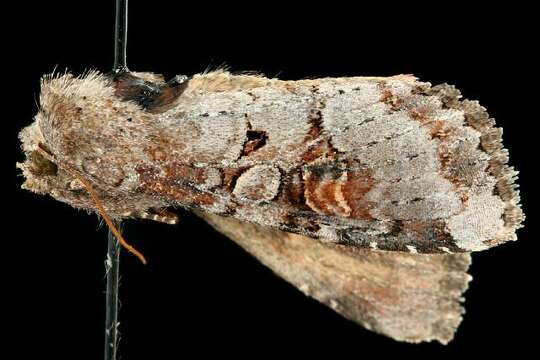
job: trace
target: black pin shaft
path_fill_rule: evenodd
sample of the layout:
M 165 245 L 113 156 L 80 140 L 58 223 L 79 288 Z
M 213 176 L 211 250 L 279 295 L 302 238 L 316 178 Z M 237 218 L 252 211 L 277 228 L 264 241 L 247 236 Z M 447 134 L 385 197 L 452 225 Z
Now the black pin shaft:
M 117 348 L 119 339 L 118 322 L 118 309 L 119 303 L 118 299 L 119 283 L 119 275 L 120 245 L 118 241 L 113 234 L 109 230 L 108 237 L 108 244 L 107 257 L 105 262 L 106 274 L 106 294 L 105 339 L 104 360 L 116 360 Z M 117 222 L 116 225 L 119 230 L 122 231 L 121 223 Z
M 116 360 L 119 338 L 118 319 L 119 295 L 119 277 L 120 269 L 119 265 L 120 255 L 120 245 L 118 240 L 109 229 L 108 238 L 108 246 L 106 262 L 106 305 L 105 328 L 104 360 Z M 128 0 L 116 0 L 116 4 L 114 58 L 113 72 L 117 74 L 128 71 L 126 59 L 127 39 L 128 13 Z M 115 226 L 122 232 L 122 224 L 118 221 Z
M 114 60 L 113 72 L 118 73 L 128 71 L 126 60 L 127 40 L 128 18 L 128 0 L 116 0 L 116 8 L 115 31 Z

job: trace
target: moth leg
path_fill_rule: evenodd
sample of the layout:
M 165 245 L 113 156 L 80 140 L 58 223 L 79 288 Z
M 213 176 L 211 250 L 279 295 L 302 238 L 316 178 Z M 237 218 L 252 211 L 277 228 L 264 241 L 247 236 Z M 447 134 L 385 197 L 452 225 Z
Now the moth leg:
M 168 224 L 177 224 L 179 219 L 178 215 L 164 208 L 160 209 L 150 209 L 146 211 L 129 212 L 125 214 L 126 217 L 144 219 L 151 220 Z

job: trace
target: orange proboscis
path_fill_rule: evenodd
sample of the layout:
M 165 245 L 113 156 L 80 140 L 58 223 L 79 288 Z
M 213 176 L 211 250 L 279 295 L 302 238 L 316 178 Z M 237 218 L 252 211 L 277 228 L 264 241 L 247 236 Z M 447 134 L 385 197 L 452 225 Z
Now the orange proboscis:
M 89 182 L 81 176 L 75 171 L 64 167 L 70 174 L 82 183 L 90 195 L 95 204 L 98 211 L 107 225 L 109 229 L 114 235 L 118 240 L 121 245 L 129 252 L 136 256 L 142 263 L 146 265 L 147 261 L 142 253 L 137 250 L 124 239 L 122 235 L 106 212 L 97 194 Z
M 96 206 L 97 209 L 107 225 L 109 229 L 114 235 L 122 246 L 128 251 L 137 257 L 142 263 L 146 265 L 147 261 L 142 253 L 141 253 L 132 246 L 124 239 L 122 235 L 108 215 L 103 206 L 97 194 L 89 182 L 68 166 L 63 166 L 57 163 L 54 156 L 47 148 L 44 144 L 40 142 L 37 147 L 37 150 L 47 159 L 61 167 L 75 178 L 81 182 L 88 192 Z

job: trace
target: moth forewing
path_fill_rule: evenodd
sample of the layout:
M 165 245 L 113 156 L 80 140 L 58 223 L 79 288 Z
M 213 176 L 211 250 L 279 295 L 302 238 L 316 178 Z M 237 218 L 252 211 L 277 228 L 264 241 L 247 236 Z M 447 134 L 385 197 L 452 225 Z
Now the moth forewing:
M 65 169 L 71 169 L 85 178 L 98 194 L 104 209 L 111 218 L 140 217 L 152 218 L 168 207 L 181 207 L 230 217 L 346 246 L 425 253 L 477 251 L 513 239 L 523 219 L 513 169 L 507 165 L 508 155 L 501 142 L 501 132 L 477 102 L 461 100 L 458 90 L 447 85 L 433 87 L 410 76 L 331 78 L 291 81 L 217 71 L 167 83 L 155 74 L 137 73 L 114 78 L 93 71 L 77 78 L 69 74 L 46 76 L 42 82 L 39 112 L 33 124 L 20 133 L 27 161 L 20 165 L 26 178 L 25 187 L 36 192 L 49 194 L 78 208 L 95 211 L 96 204 Z M 37 171 L 35 148 L 45 146 L 55 159 L 56 173 Z

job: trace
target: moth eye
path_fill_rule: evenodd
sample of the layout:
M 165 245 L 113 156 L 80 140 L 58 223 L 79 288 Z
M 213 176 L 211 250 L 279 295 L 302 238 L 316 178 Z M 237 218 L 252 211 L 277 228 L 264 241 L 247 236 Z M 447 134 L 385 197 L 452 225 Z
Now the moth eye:
M 58 166 L 46 158 L 38 151 L 34 151 L 28 156 L 31 164 L 31 170 L 35 175 L 40 176 L 56 176 L 58 171 Z

